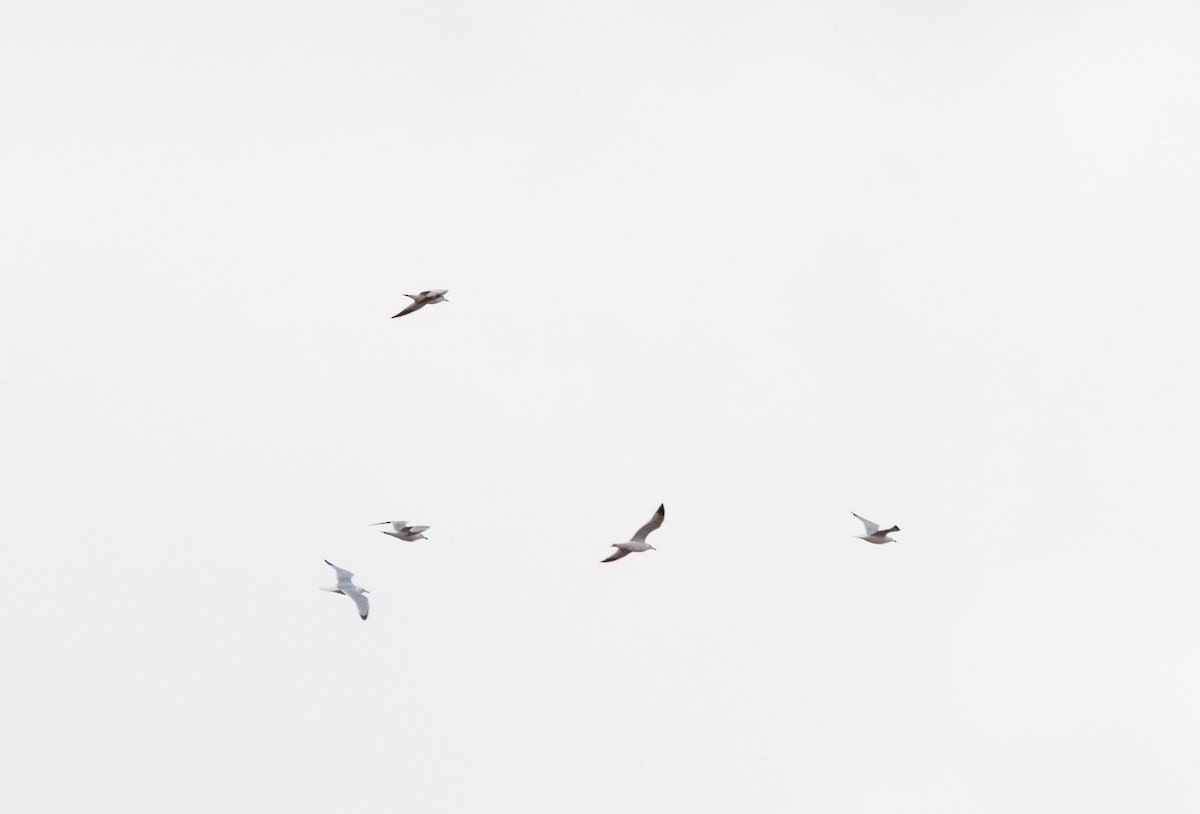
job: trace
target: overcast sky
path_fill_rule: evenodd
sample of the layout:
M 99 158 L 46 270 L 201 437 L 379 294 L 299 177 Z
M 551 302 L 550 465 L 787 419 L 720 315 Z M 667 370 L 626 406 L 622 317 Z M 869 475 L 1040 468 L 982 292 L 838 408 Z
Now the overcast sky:
M 1 801 L 9 812 L 324 812 L 988 814 L 1194 812 L 1200 804 L 1200 600 L 1198 593 L 1200 202 L 1200 12 L 1192 2 L 312 2 L 6 2 L 0 10 L 1 528 L 7 589 L 0 595 Z M 664 502 L 656 551 L 599 564 Z M 354 572 L 373 602 L 365 624 L 333 585 L 326 558 Z M 401 543 L 364 524 L 396 518 L 430 525 L 429 542 Z M 868 546 L 851 511 L 903 528 L 896 545 Z M 407 292 L 446 287 L 450 301 L 392 321 Z

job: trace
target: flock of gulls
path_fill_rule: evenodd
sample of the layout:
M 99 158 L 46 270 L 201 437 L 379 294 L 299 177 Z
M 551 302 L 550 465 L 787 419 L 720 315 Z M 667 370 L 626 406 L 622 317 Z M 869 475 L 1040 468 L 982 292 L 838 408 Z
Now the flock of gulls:
M 600 562 L 605 563 L 616 561 L 633 553 L 641 553 L 655 548 L 646 541 L 649 535 L 663 525 L 665 517 L 665 505 L 660 505 L 653 516 L 635 532 L 629 541 L 611 544 L 617 550 Z M 353 573 L 325 560 L 335 572 L 337 585 L 320 590 L 346 595 L 353 600 L 361 618 L 366 621 L 369 612 L 368 591 L 353 583 Z M 390 526 L 392 530 L 382 530 L 383 533 L 407 542 L 429 539 L 422 534 L 431 527 L 424 525 L 412 525 L 402 519 L 369 524 Z M 852 535 L 869 543 L 880 545 L 896 541 L 890 534 L 901 530 L 895 525 L 885 529 L 878 524 L 852 512 L 864 527 L 864 534 Z M 408 315 L 426 306 L 448 301 L 445 297 L 449 290 L 435 289 L 407 295 L 413 302 L 391 318 Z

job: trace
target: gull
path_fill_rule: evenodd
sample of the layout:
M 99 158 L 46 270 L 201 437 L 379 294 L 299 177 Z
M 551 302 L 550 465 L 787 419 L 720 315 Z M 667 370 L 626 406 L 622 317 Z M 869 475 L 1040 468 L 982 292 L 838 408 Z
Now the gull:
M 336 571 L 337 583 L 336 587 L 321 588 L 321 590 L 346 595 L 353 599 L 363 620 L 367 619 L 369 607 L 367 598 L 363 595 L 369 592 L 353 584 L 352 579 L 354 574 L 338 567 L 327 560 L 324 561 Z
M 426 525 L 412 526 L 408 525 L 406 521 L 400 521 L 386 521 L 369 525 L 391 525 L 395 531 L 383 531 L 382 533 L 407 541 L 414 541 L 420 539 L 429 539 L 423 536 L 422 532 L 431 528 Z
M 447 301 L 444 296 L 449 290 L 428 290 L 423 291 L 416 295 L 408 294 L 404 295 L 414 300 L 411 304 L 395 315 L 392 318 L 403 316 L 416 311 L 429 304 L 434 304 Z
M 896 532 L 900 531 L 899 527 L 894 525 L 887 529 L 881 529 L 879 525 L 852 512 L 864 525 L 866 533 L 865 535 L 853 535 L 859 538 L 874 544 L 884 544 L 897 541 L 887 535 L 892 532 Z
M 634 552 L 643 552 L 655 548 L 646 542 L 647 536 L 662 525 L 665 515 L 665 506 L 661 504 L 654 516 L 637 531 L 630 541 L 612 545 L 619 550 L 600 562 L 612 562 Z

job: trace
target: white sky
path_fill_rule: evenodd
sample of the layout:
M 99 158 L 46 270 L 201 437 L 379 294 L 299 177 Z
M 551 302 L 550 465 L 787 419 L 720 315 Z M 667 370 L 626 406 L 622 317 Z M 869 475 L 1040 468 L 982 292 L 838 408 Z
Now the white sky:
M 1200 804 L 1199 550 L 1190 531 L 1200 485 L 1199 364 L 1200 14 L 1193 3 L 65 2 L 6 2 L 0 12 L 0 292 L 3 592 L 0 802 L 11 812 L 656 812 L 977 813 L 1195 811 Z M 599 565 L 662 501 L 668 513 L 653 552 Z M 374 602 L 366 624 L 336 595 L 325 557 L 355 572 Z M 402 544 L 363 524 L 397 517 L 432 525 L 429 543 Z M 867 546 L 850 511 L 904 528 L 897 545 Z M 392 322 L 408 291 L 447 287 L 451 301 Z

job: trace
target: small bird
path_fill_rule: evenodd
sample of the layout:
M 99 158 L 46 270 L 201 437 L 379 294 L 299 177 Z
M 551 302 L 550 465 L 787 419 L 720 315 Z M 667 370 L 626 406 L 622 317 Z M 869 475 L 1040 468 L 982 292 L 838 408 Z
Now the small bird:
M 853 535 L 858 538 L 874 544 L 884 544 L 897 541 L 887 535 L 892 532 L 896 532 L 900 531 L 899 527 L 894 525 L 890 528 L 881 530 L 879 525 L 852 512 L 853 515 L 864 524 L 866 535 Z
M 449 290 L 428 290 L 423 291 L 416 295 L 408 294 L 404 295 L 414 300 L 411 304 L 401 311 L 393 316 L 392 318 L 403 316 L 416 311 L 422 308 L 426 305 L 449 301 L 444 296 Z
M 395 531 L 383 531 L 382 533 L 407 541 L 413 541 L 421 539 L 428 539 L 421 533 L 430 528 L 428 525 L 421 525 L 417 526 L 407 524 L 407 521 L 386 521 L 369 525 L 391 525 Z
M 646 542 L 648 535 L 662 525 L 665 515 L 665 505 L 660 505 L 653 517 L 637 531 L 630 541 L 612 545 L 619 550 L 600 562 L 611 562 L 619 559 L 631 553 L 648 551 L 655 548 Z
M 338 584 L 334 587 L 324 588 L 320 590 L 346 595 L 353 599 L 357 607 L 360 616 L 363 620 L 367 619 L 369 608 L 367 598 L 363 595 L 369 592 L 353 584 L 352 579 L 354 574 L 338 567 L 325 559 L 326 564 L 335 569 Z

